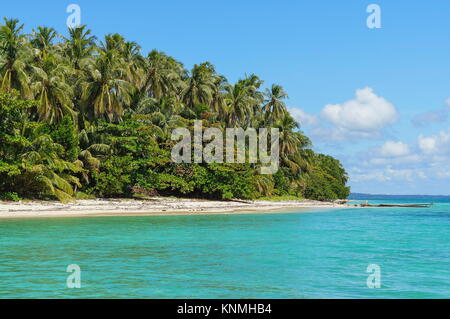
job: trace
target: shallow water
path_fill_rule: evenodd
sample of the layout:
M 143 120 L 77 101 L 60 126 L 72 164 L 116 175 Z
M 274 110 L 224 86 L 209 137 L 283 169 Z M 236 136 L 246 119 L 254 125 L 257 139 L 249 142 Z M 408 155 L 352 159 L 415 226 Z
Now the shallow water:
M 450 298 L 450 203 L 438 203 L 435 207 L 426 209 L 394 208 L 333 210 L 294 214 L 183 216 L 159 217 L 114 217 L 20 220 L 0 220 L 0 298 Z M 74 263 L 81 267 L 81 289 L 68 289 L 66 267 Z M 374 263 L 381 267 L 381 289 L 367 288 L 367 266 Z

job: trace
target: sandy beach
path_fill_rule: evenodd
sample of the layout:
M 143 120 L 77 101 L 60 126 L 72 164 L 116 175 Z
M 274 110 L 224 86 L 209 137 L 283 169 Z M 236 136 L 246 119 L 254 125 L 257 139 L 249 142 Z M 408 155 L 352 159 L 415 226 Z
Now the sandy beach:
M 248 213 L 260 213 L 294 211 L 316 209 L 343 208 L 350 206 L 339 204 L 314 201 L 309 200 L 285 201 L 215 201 L 192 199 L 166 198 L 156 198 L 148 200 L 108 199 L 84 200 L 80 200 L 75 203 L 65 204 L 57 202 L 34 201 L 18 202 L 0 202 L 0 219 L 25 218 L 85 217 L 94 216 L 155 216 L 178 215 L 190 215 Z

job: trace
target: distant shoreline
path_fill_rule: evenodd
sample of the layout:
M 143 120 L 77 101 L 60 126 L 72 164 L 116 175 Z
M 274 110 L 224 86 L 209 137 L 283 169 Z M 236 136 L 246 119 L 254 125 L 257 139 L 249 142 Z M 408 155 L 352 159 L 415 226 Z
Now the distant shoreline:
M 431 200 L 436 199 L 450 199 L 450 195 L 412 195 L 380 194 L 376 194 L 356 193 L 351 193 L 349 197 L 350 200 L 383 200 L 388 199 L 386 200 L 393 199 L 410 199 L 414 200 L 419 199 L 427 199 Z
M 296 212 L 314 209 L 349 208 L 348 205 L 308 200 L 270 201 L 214 201 L 195 199 L 189 199 L 167 198 L 162 197 L 149 200 L 110 199 L 82 200 L 69 204 L 64 204 L 57 202 L 34 201 L 26 202 L 0 202 L 0 219 L 23 219 L 46 218 L 83 217 L 99 217 L 148 216 L 204 215 L 237 214 L 258 214 L 282 212 Z

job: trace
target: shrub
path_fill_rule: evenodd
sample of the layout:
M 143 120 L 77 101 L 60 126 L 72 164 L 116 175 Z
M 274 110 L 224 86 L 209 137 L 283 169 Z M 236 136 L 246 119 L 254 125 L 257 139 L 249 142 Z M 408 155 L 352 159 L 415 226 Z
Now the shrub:
M 0 195 L 0 199 L 6 201 L 12 201 L 17 202 L 22 200 L 22 199 L 17 193 L 13 192 L 8 192 Z

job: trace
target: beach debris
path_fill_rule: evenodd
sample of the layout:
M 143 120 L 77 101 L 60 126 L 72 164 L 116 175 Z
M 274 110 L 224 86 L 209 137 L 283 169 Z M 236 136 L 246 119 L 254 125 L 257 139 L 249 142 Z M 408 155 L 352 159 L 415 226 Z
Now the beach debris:
M 350 201 L 348 200 L 335 200 L 334 203 L 340 205 L 344 205 L 348 203 Z

